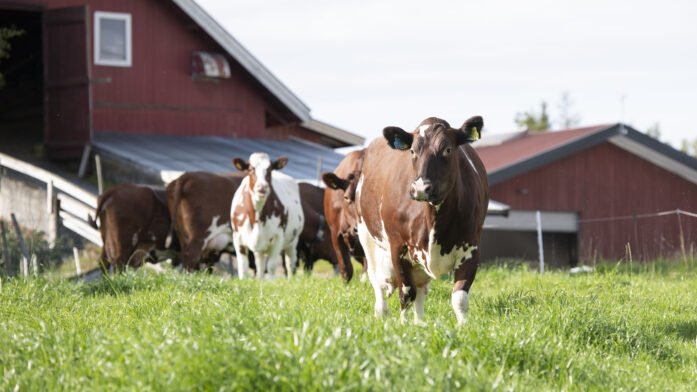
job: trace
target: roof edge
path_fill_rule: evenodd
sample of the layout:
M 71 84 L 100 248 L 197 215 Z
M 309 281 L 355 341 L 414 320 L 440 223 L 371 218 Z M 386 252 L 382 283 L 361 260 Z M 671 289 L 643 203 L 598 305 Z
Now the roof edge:
M 505 166 L 488 174 L 489 182 L 490 186 L 494 185 L 519 175 L 570 155 L 576 152 L 592 147 L 605 141 L 611 137 L 619 134 L 625 125 L 621 123 L 615 123 L 590 134 L 572 140 L 559 146 L 554 147 L 532 156 Z
M 365 138 L 359 135 L 342 129 L 321 121 L 312 118 L 302 124 L 302 126 L 316 132 L 348 144 L 352 146 L 357 145 L 363 145 L 365 142 Z
M 266 88 L 285 105 L 303 122 L 310 120 L 310 108 L 305 104 L 287 87 L 277 78 L 258 60 L 248 51 L 228 32 L 203 9 L 194 0 L 171 0 L 193 20 L 212 38 L 222 47 Z

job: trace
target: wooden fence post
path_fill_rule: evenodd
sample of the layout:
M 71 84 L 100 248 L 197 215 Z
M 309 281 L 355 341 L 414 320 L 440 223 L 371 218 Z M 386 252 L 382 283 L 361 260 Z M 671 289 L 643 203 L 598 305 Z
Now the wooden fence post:
M 537 234 L 538 240 L 538 249 L 539 265 L 540 273 L 544 273 L 544 261 L 543 238 L 542 223 L 541 216 L 541 212 L 538 210 L 536 213 Z
M 29 271 L 28 270 L 28 263 L 30 259 L 30 256 L 25 244 L 21 231 L 21 230 L 14 213 L 11 213 L 11 217 L 16 233 L 24 259 L 23 260 L 23 268 L 24 266 L 23 272 L 25 276 L 28 276 Z
M 47 183 L 47 198 L 46 202 L 47 212 L 49 218 L 47 227 L 46 238 L 50 248 L 53 249 L 57 238 L 58 226 L 58 212 L 56 207 L 57 201 L 56 192 L 55 194 L 53 180 L 49 180 Z
M 9 276 L 14 276 L 15 272 L 14 265 L 11 260 L 10 257 L 9 249 L 6 236 L 6 231 L 4 221 L 0 220 L 0 228 L 2 236 L 3 245 L 4 259 L 4 263 L 5 273 Z

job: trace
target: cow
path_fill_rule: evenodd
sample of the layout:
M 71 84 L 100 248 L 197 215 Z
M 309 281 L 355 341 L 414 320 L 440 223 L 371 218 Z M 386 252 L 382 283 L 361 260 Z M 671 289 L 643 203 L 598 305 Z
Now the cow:
M 167 203 L 172 220 L 172 232 L 177 235 L 181 249 L 180 258 L 183 268 L 189 271 L 199 270 L 202 264 L 209 270 L 212 265 L 219 261 L 221 253 L 234 251 L 232 244 L 232 230 L 229 218 L 229 209 L 234 194 L 244 177 L 243 173 L 233 172 L 218 174 L 202 171 L 185 173 L 170 183 L 167 187 Z
M 304 218 L 304 226 L 299 238 L 297 249 L 298 251 L 298 257 L 304 261 L 304 267 L 307 273 L 311 272 L 313 266 L 316 260 L 321 259 L 327 260 L 335 269 L 339 269 L 343 278 L 348 282 L 351 278 L 352 270 L 352 266 L 347 272 L 346 268 L 339 265 L 336 252 L 335 252 L 332 244 L 330 228 L 325 217 L 324 206 L 325 190 L 312 184 L 306 183 L 299 183 L 299 189 Z
M 170 247 L 165 246 L 171 223 L 166 201 L 165 191 L 164 187 L 125 184 L 111 187 L 99 196 L 94 220 L 88 216 L 88 221 L 92 226 L 100 231 L 103 243 L 100 259 L 102 272 L 107 274 L 112 263 L 117 271 L 122 271 L 128 266 L 136 268 L 142 265 L 145 260 L 158 261 L 175 256 L 178 245 L 174 241 Z
M 367 274 L 367 267 L 363 250 L 358 239 L 357 230 L 357 213 L 355 201 L 355 192 L 362 166 L 364 150 L 349 152 L 333 172 L 322 173 L 322 178 L 328 190 L 324 197 L 324 210 L 331 233 L 331 240 L 340 266 L 344 266 L 346 273 L 345 280 L 350 282 L 353 272 L 350 256 L 363 261 L 364 271 L 360 281 L 364 281 Z
M 239 158 L 233 158 L 233 165 L 239 170 L 247 173 L 234 195 L 230 208 L 230 212 L 239 277 L 244 278 L 249 265 L 248 251 L 253 253 L 256 266 L 256 274 L 259 279 L 264 278 L 267 268 L 272 274 L 281 259 L 281 252 L 284 252 L 285 267 L 289 278 L 297 261 L 297 244 L 304 225 L 304 218 L 298 185 L 293 178 L 278 171 L 288 163 L 288 157 L 282 156 L 272 162 L 267 153 L 253 153 L 247 162 Z
M 415 304 L 415 319 L 417 323 L 423 322 L 425 301 L 430 281 L 445 273 L 454 272 L 454 285 L 451 296 L 452 305 L 459 325 L 465 321 L 469 306 L 469 292 L 479 264 L 480 237 L 489 197 L 487 175 L 483 164 L 469 143 L 478 139 L 483 125 L 482 117 L 476 116 L 467 120 L 461 128 L 455 130 L 444 120 L 434 117 L 426 118 L 411 134 L 398 127 L 386 127 L 383 131 L 384 139 L 375 139 L 365 151 L 363 165 L 356 192 L 358 215 L 358 235 L 368 260 L 368 275 L 376 296 L 375 311 L 376 317 L 388 314 L 384 291 L 389 297 L 396 288 L 399 294 L 402 321 L 406 321 L 406 312 L 411 305 Z

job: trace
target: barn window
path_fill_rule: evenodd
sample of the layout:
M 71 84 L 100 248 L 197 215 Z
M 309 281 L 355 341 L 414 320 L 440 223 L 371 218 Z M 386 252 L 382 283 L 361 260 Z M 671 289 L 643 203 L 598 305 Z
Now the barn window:
M 118 13 L 98 11 L 94 13 L 94 63 L 98 65 L 130 67 L 132 64 L 131 14 L 126 13 Z

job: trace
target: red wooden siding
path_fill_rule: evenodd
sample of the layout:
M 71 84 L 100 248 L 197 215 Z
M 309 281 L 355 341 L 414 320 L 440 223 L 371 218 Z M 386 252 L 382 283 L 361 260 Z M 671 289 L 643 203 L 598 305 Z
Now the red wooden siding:
M 226 53 L 175 5 L 170 2 L 151 0 L 39 0 L 50 9 L 87 4 L 89 8 L 90 40 L 90 58 L 94 52 L 94 11 L 101 11 L 130 13 L 132 17 L 132 67 L 118 67 L 95 65 L 91 58 L 93 109 L 93 129 L 134 133 L 149 133 L 241 137 L 278 138 L 266 125 L 266 112 L 275 113 L 287 119 L 290 113 L 228 55 L 233 77 L 215 82 L 191 80 L 192 51 Z
M 641 214 L 679 209 L 697 212 L 697 185 L 673 174 L 643 159 L 609 143 L 604 143 L 492 186 L 490 198 L 510 205 L 512 209 L 563 211 L 576 211 L 582 219 Z M 594 256 L 617 259 L 625 256 L 625 245 L 630 242 L 633 258 L 654 258 L 660 256 L 672 256 L 680 253 L 680 240 L 678 218 L 675 214 L 663 217 L 636 219 L 636 231 L 634 220 L 606 222 L 581 222 L 580 227 L 581 257 L 587 259 Z M 683 216 L 681 220 L 688 253 L 691 246 L 697 253 L 697 219 Z

